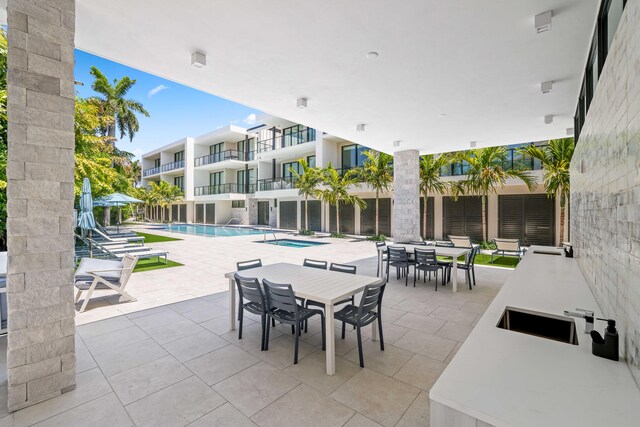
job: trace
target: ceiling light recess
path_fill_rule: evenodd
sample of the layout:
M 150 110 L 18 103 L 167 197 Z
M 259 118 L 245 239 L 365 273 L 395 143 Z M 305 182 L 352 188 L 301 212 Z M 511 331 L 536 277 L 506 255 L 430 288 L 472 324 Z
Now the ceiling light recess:
M 356 125 L 356 131 L 359 132 L 364 132 L 366 124 L 362 123 Z
M 307 103 L 308 99 L 304 97 L 300 97 L 302 98 L 298 98 L 296 104 L 298 108 L 302 109 L 306 109 L 307 107 Z
M 203 52 L 196 51 L 192 53 L 191 58 L 191 65 L 197 68 L 202 68 L 206 66 L 206 56 Z
M 366 53 L 366 58 L 369 59 L 374 59 L 378 57 L 379 56 L 378 52 L 373 51 Z
M 545 116 L 544 117 L 544 123 L 547 124 L 551 124 L 553 122 L 554 118 L 554 116 L 552 115 L 547 115 Z
M 550 93 L 552 90 L 553 85 L 553 81 L 544 81 L 546 82 L 542 82 L 540 86 L 541 91 L 543 94 Z
M 401 141 L 400 140 L 396 140 L 394 141 L 393 142 L 393 147 L 399 147 L 401 143 Z
M 569 136 L 573 136 L 575 132 L 575 130 L 572 126 L 571 128 L 567 128 L 566 130 L 566 134 Z
M 550 10 L 536 15 L 534 19 L 535 23 L 536 32 L 541 33 L 552 29 L 552 18 L 553 14 L 552 10 Z

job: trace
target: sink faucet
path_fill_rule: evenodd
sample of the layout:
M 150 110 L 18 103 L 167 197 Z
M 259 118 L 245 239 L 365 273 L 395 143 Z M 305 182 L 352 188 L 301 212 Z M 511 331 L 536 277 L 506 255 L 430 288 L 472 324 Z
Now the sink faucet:
M 585 329 L 584 333 L 589 335 L 594 328 L 594 312 L 590 310 L 576 308 L 575 311 L 564 310 L 564 315 L 567 316 L 579 318 L 585 318 Z

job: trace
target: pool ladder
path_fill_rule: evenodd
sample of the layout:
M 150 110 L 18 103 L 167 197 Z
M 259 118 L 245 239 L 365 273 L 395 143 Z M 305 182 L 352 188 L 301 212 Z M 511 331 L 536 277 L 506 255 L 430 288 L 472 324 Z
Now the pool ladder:
M 275 241 L 278 246 L 279 244 L 279 243 L 276 235 L 271 226 L 264 226 L 263 229 L 264 233 L 263 234 L 263 243 L 266 243 L 266 239 L 267 231 L 270 231 L 273 236 Z

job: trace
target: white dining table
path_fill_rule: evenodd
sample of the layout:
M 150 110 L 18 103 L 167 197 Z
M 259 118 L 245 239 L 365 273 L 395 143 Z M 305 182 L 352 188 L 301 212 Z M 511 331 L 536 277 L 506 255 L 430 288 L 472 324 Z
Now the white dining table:
M 414 249 L 431 249 L 436 251 L 436 256 L 441 256 L 452 257 L 452 269 L 451 273 L 452 287 L 453 292 L 457 292 L 457 268 L 458 258 L 464 255 L 465 257 L 469 253 L 470 249 L 466 248 L 450 247 L 424 245 L 398 244 L 394 243 L 387 246 L 382 246 L 378 248 L 378 254 L 379 276 L 384 278 L 383 256 L 388 246 L 399 247 L 404 247 L 408 253 L 414 253 Z M 465 275 L 465 283 L 467 283 L 467 278 Z
M 362 292 L 367 285 L 378 285 L 384 282 L 382 278 L 332 271 L 286 263 L 278 263 L 245 270 L 237 273 L 245 277 L 257 278 L 261 282 L 265 278 L 272 282 L 280 284 L 291 284 L 296 297 L 313 300 L 324 304 L 326 340 L 326 374 L 331 375 L 335 374 L 335 333 L 334 304 Z M 229 281 L 229 320 L 230 330 L 236 330 L 237 316 L 236 312 L 237 298 L 237 291 L 234 278 L 235 271 L 224 274 Z M 372 325 L 372 340 L 377 341 L 377 320 Z

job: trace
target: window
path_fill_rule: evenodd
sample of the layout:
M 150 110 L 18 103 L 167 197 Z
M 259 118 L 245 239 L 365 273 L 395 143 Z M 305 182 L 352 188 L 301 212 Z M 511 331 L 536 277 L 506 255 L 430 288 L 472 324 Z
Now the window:
M 282 147 L 287 147 L 295 145 L 306 142 L 315 140 L 315 129 L 309 128 L 302 125 L 296 125 L 282 129 Z
M 584 124 L 589 107 L 594 95 L 601 72 L 604 66 L 612 42 L 620 22 L 626 4 L 626 0 L 602 0 L 597 22 L 585 70 L 583 82 L 576 109 L 574 119 L 574 135 L 577 143 L 582 128 Z
M 362 167 L 366 158 L 364 152 L 369 150 L 369 148 L 357 144 L 342 146 L 342 161 L 341 165 L 342 169 L 350 169 L 358 167 Z
M 181 151 L 174 153 L 174 162 L 176 162 L 184 160 L 184 151 Z
M 302 167 L 298 161 L 293 161 L 295 162 L 291 162 L 283 163 L 282 168 L 283 168 L 282 177 L 285 178 L 289 178 L 295 175 L 289 170 L 292 169 L 298 173 L 299 174 L 303 173 L 302 172 Z
M 160 167 L 161 163 L 160 165 L 161 160 L 162 159 L 158 158 L 154 160 L 154 168 Z
M 213 172 L 215 173 L 210 173 L 210 179 L 209 184 L 210 186 L 214 186 L 221 185 L 223 182 L 223 172 Z
M 314 155 L 312 155 L 307 157 L 307 163 L 310 168 L 315 168 L 316 166 L 316 156 Z
M 238 170 L 236 173 L 237 183 L 240 187 L 245 185 L 246 170 Z M 255 182 L 255 170 L 253 169 L 248 169 L 249 178 L 248 180 L 248 184 L 251 184 Z
M 222 153 L 224 150 L 224 142 L 219 143 L 215 144 L 214 144 L 210 146 L 210 154 L 213 155 Z
M 245 200 L 233 200 L 232 203 L 232 208 L 245 208 Z
M 174 177 L 174 181 L 173 184 L 178 187 L 182 190 L 184 190 L 184 176 L 178 176 Z

